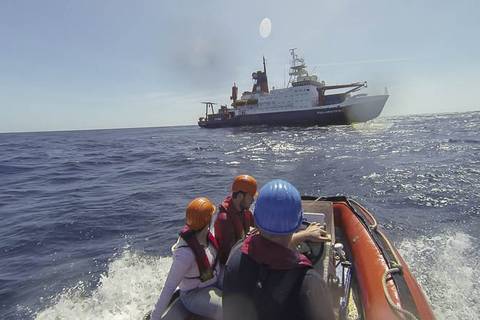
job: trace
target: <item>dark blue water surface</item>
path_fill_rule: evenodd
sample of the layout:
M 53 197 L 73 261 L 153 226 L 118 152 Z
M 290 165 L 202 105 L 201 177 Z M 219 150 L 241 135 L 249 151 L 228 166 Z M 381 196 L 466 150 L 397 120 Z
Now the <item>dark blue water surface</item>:
M 288 128 L 258 127 L 208 130 L 195 127 L 181 127 L 37 133 L 0 134 L 0 319 L 136 319 L 151 306 L 158 296 L 170 264 L 170 249 L 183 222 L 184 209 L 189 200 L 197 196 L 207 196 L 218 202 L 227 194 L 233 177 L 243 173 L 252 174 L 262 184 L 273 178 L 290 180 L 303 194 L 324 195 L 346 194 L 358 199 L 375 213 L 404 256 L 430 300 L 438 319 L 476 319 L 480 311 L 479 286 L 480 240 L 480 112 L 387 118 L 361 125 L 332 127 Z

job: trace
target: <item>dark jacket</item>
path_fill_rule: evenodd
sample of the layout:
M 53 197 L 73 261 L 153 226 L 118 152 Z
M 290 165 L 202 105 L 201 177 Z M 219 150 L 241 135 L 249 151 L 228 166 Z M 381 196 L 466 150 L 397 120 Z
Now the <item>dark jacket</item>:
M 223 299 L 224 320 L 281 320 L 285 319 L 312 320 L 334 319 L 330 296 L 320 275 L 314 270 L 306 257 L 296 252 L 268 240 L 257 234 L 247 237 L 244 242 L 237 245 L 233 248 L 225 269 Z

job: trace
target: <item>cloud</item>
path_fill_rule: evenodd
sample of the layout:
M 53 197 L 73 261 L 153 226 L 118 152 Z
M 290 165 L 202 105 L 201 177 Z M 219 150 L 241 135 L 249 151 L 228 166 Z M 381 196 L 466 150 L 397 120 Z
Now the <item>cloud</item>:
M 168 79 L 178 87 L 185 87 L 197 89 L 201 88 L 205 89 L 232 82 L 239 60 L 239 51 L 231 34 L 220 25 L 216 25 L 215 22 L 209 21 L 207 26 L 199 26 L 201 22 L 192 22 L 188 28 L 184 26 L 176 30 L 167 43 L 167 61 L 163 65 L 164 69 L 163 71 Z M 214 29 L 216 32 L 208 32 L 209 29 Z

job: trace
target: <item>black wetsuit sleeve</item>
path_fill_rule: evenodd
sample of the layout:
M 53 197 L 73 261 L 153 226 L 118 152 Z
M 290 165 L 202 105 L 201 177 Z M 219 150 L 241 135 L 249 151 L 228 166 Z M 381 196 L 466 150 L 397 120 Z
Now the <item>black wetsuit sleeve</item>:
M 306 318 L 308 320 L 334 320 L 335 318 L 333 310 L 331 296 L 326 284 L 318 272 L 313 269 L 309 269 L 306 273 L 301 286 L 299 299 L 303 302 Z

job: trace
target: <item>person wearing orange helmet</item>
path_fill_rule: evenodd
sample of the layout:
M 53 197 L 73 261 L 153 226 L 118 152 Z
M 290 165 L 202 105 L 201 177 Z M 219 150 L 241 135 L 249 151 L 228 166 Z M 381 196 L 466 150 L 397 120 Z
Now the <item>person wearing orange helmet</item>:
M 185 308 L 192 313 L 211 319 L 217 320 L 222 319 L 222 297 L 221 290 L 216 287 L 219 270 L 217 259 L 218 243 L 209 231 L 209 226 L 216 209 L 215 205 L 207 198 L 202 197 L 191 200 L 186 209 L 186 223 L 180 233 L 177 241 L 172 248 L 173 261 L 160 296 L 151 314 L 151 320 L 157 320 L 161 319 L 178 285 L 180 292 L 180 299 Z
M 231 189 L 231 194 L 227 196 L 219 207 L 219 211 L 214 226 L 215 237 L 219 244 L 218 258 L 221 265 L 225 264 L 228 258 L 231 249 L 235 243 L 246 235 L 254 225 L 253 215 L 249 209 L 252 204 L 257 193 L 257 182 L 252 176 L 246 175 L 238 175 L 233 181 Z

